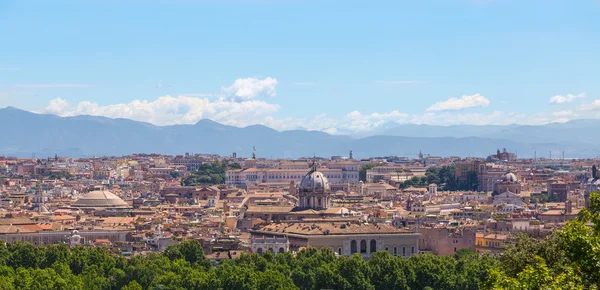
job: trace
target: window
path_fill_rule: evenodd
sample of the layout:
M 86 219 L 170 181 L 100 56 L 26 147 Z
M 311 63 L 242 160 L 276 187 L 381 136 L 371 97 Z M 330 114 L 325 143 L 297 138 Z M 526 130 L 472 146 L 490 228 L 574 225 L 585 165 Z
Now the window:
M 367 244 L 366 240 L 361 240 L 360 247 L 361 254 L 363 253 L 367 253 Z
M 372 239 L 374 240 L 371 240 L 370 245 L 370 253 L 375 253 L 377 251 L 376 240 Z
M 397 247 L 394 247 L 393 252 L 394 256 L 397 256 Z
M 415 254 L 415 248 L 413 245 L 411 248 L 411 254 Z
M 338 249 L 338 255 L 342 256 L 340 255 L 342 255 L 342 251 L 341 247 L 339 248 Z
M 402 256 L 406 256 L 406 248 L 404 247 L 402 247 Z
M 352 240 L 351 243 L 351 254 L 357 253 L 357 244 L 356 240 Z

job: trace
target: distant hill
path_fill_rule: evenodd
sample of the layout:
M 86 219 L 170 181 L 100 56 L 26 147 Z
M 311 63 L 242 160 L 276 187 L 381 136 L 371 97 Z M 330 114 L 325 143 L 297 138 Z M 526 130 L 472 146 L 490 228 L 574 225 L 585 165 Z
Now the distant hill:
M 254 145 L 259 157 L 295 158 L 316 154 L 320 156 L 347 155 L 351 149 L 356 157 L 391 155 L 412 157 L 421 150 L 427 154 L 445 156 L 451 155 L 484 157 L 501 147 L 520 152 L 518 156 L 532 156 L 535 150 L 540 156 L 551 151 L 558 156 L 564 150 L 567 157 L 592 157 L 600 154 L 599 139 L 593 128 L 600 128 L 600 124 L 595 120 L 582 120 L 559 124 L 550 124 L 542 126 L 449 126 L 405 125 L 393 126 L 378 135 L 361 138 L 328 134 L 323 132 L 302 130 L 278 131 L 262 125 L 254 125 L 242 128 L 225 125 L 206 119 L 191 125 L 158 126 L 126 119 L 114 119 L 92 116 L 60 117 L 54 115 L 38 114 L 9 107 L 0 110 L 0 128 L 3 137 L 0 141 L 0 155 L 29 156 L 33 153 L 41 157 L 58 155 L 75 157 L 143 153 L 181 154 L 187 152 L 227 155 L 237 151 L 238 156 L 250 156 Z

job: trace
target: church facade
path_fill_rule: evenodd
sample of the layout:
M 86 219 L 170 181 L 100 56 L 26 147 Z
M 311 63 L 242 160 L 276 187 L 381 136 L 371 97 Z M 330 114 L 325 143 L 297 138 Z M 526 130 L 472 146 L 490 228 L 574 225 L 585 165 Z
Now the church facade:
M 327 178 L 314 167 L 302 180 L 298 194 L 298 206 L 290 210 L 285 219 L 280 220 L 250 231 L 252 240 L 256 241 L 269 240 L 277 240 L 283 244 L 286 240 L 289 244 L 289 248 L 283 247 L 274 248 L 275 252 L 282 248 L 295 252 L 307 247 L 314 247 L 318 249 L 329 248 L 339 255 L 348 256 L 358 254 L 368 260 L 376 251 L 388 251 L 391 255 L 407 257 L 418 253 L 419 247 L 418 243 L 420 234 L 413 231 L 398 228 L 388 223 L 369 223 L 360 217 L 356 217 L 349 215 L 339 215 L 341 208 L 331 207 L 331 192 Z M 258 252 L 265 252 L 258 242 L 250 246 Z M 337 213 L 337 215 L 329 215 L 324 213 Z

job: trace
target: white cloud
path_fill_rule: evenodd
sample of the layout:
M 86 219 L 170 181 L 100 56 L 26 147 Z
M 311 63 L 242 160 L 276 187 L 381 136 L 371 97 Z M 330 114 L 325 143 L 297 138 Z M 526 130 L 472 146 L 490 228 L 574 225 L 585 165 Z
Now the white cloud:
M 294 130 L 300 128 L 308 130 L 316 130 L 331 133 L 337 133 L 339 127 L 344 125 L 322 113 L 308 119 L 304 118 L 293 118 L 289 117 L 281 119 L 277 119 L 270 116 L 265 118 L 260 124 L 273 128 L 277 130 Z
M 276 86 L 279 82 L 274 78 L 268 77 L 264 79 L 252 78 L 242 78 L 236 79 L 232 85 L 228 87 L 223 87 L 222 91 L 229 96 L 232 96 L 239 100 L 245 100 L 254 98 L 262 95 L 272 97 L 276 96 Z
M 559 104 L 568 103 L 573 101 L 576 99 L 583 98 L 585 97 L 585 93 L 581 93 L 576 95 L 570 94 L 565 95 L 567 96 L 560 95 L 556 95 L 552 97 L 549 99 L 549 103 L 554 104 Z
M 279 110 L 279 105 L 253 100 L 239 102 L 223 99 L 213 100 L 184 96 L 173 97 L 166 95 L 153 101 L 141 100 L 135 100 L 129 103 L 122 103 L 103 106 L 93 102 L 84 101 L 73 106 L 63 99 L 55 99 L 41 112 L 55 114 L 61 116 L 91 115 L 96 116 L 103 116 L 111 118 L 124 118 L 151 123 L 157 125 L 192 124 L 204 118 L 208 118 L 224 124 L 239 126 L 261 123 L 264 117 Z
M 549 123 L 553 121 L 552 117 L 545 113 L 527 114 L 512 112 L 495 111 L 488 114 L 478 113 L 459 113 L 445 112 L 437 113 L 429 112 L 419 115 L 411 115 L 408 123 L 434 125 L 441 125 L 445 126 L 450 125 L 503 125 L 518 124 L 537 125 Z
M 65 100 L 61 98 L 55 98 L 50 101 L 49 105 L 45 108 L 44 112 L 61 116 L 65 116 L 65 112 L 70 109 L 69 108 L 70 104 Z
M 403 84 L 423 84 L 427 83 L 425 81 L 413 80 L 392 80 L 390 81 L 378 81 L 378 83 L 385 84 L 390 84 L 394 85 Z
M 489 106 L 490 102 L 487 98 L 477 93 L 473 95 L 464 95 L 458 99 L 454 97 L 442 102 L 438 102 L 429 107 L 426 111 L 430 112 L 435 111 L 445 111 L 460 110 L 468 108 L 483 107 Z
M 551 114 L 554 116 L 560 118 L 568 118 L 578 116 L 571 110 L 565 110 L 561 111 L 556 111 Z
M 401 122 L 406 121 L 409 115 L 398 111 L 394 110 L 388 113 L 375 113 L 364 115 L 359 112 L 355 110 L 347 114 L 344 119 L 348 122 L 343 125 L 343 129 L 355 132 L 362 132 L 371 130 L 376 128 L 382 125 L 386 122 L 390 121 Z
M 583 111 L 591 111 L 600 110 L 600 99 L 597 99 L 592 102 L 592 103 L 584 105 L 582 105 L 580 109 Z
M 15 87 L 24 88 L 86 88 L 93 87 L 93 85 L 85 84 L 65 83 L 47 83 L 43 84 L 19 84 L 15 85 Z

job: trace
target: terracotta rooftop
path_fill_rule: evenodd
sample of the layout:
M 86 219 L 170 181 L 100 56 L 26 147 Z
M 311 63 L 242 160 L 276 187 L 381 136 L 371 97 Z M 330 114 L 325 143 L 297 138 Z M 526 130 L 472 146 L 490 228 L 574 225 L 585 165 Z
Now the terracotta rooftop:
M 360 234 L 394 234 L 409 233 L 409 232 L 385 223 L 374 224 L 351 222 L 311 222 L 309 223 L 276 223 L 270 224 L 260 229 L 259 232 L 263 232 L 304 235 L 337 235 Z

